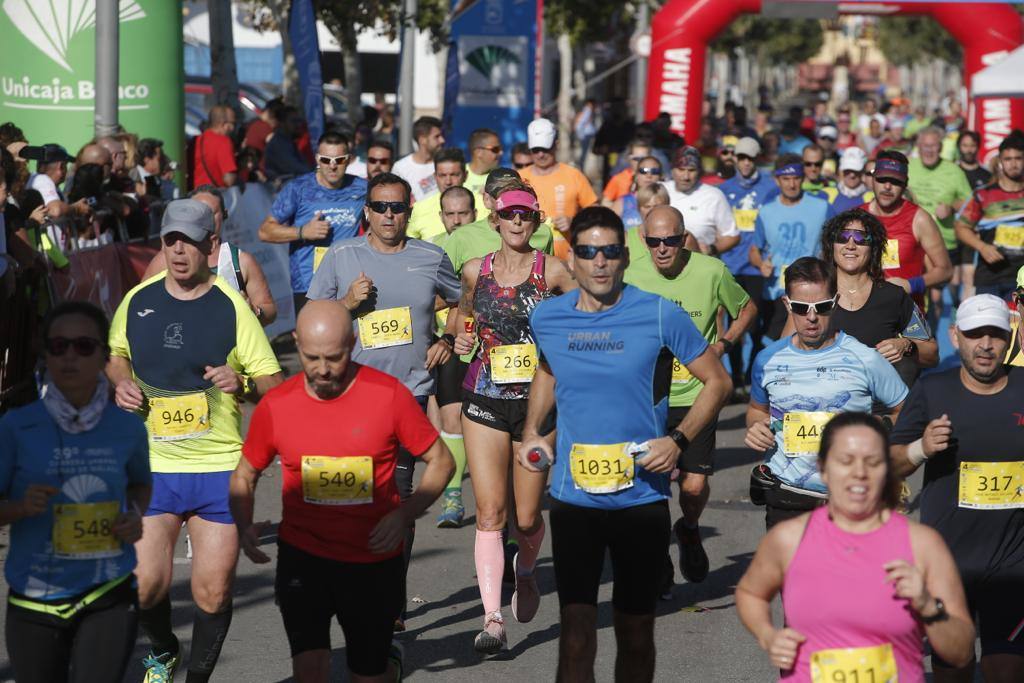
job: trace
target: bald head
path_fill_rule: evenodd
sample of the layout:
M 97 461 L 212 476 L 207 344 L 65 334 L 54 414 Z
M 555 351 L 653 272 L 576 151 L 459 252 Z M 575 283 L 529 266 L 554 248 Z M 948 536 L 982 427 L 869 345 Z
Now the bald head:
M 102 146 L 96 143 L 90 143 L 83 148 L 80 153 L 78 159 L 79 165 L 90 164 L 96 164 L 104 167 L 108 172 L 112 162 L 111 153 Z
M 680 234 L 684 232 L 684 218 L 680 211 L 670 205 L 661 205 L 653 208 L 648 214 L 643 224 L 645 234 L 650 234 L 661 236 Z
M 340 302 L 333 300 L 313 300 L 304 305 L 297 319 L 295 334 L 297 340 L 300 344 L 333 343 L 339 347 L 343 345 L 351 349 L 353 338 L 351 314 Z
M 104 137 L 97 140 L 97 144 L 103 148 L 109 153 L 111 161 L 113 173 L 119 173 L 124 170 L 126 159 L 126 151 L 122 142 L 112 137 Z
M 344 392 L 352 378 L 349 360 L 354 341 L 351 314 L 340 302 L 332 300 L 314 300 L 306 303 L 296 321 L 295 339 L 306 382 L 307 393 L 322 400 L 337 398 Z

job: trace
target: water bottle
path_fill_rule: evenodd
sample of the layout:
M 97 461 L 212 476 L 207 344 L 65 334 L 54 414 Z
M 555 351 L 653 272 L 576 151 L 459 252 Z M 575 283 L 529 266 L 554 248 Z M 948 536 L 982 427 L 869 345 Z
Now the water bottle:
M 540 448 L 532 448 L 527 454 L 526 458 L 530 465 L 539 470 L 546 470 L 552 465 L 552 460 L 549 454 L 544 450 Z

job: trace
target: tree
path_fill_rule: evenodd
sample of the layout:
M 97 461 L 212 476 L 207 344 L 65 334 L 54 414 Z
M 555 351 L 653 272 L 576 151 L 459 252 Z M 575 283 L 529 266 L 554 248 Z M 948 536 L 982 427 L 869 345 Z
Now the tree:
M 710 50 L 731 54 L 738 48 L 742 48 L 749 55 L 762 64 L 796 64 L 806 61 L 818 53 L 824 41 L 823 31 L 820 21 L 811 19 L 796 20 L 792 19 L 768 19 L 753 15 L 745 15 L 738 18 L 710 44 Z
M 962 49 L 959 43 L 936 21 L 930 17 L 922 16 L 880 18 L 877 27 L 877 42 L 885 57 L 891 62 L 898 65 L 909 65 L 939 59 L 951 64 L 959 64 L 962 59 Z

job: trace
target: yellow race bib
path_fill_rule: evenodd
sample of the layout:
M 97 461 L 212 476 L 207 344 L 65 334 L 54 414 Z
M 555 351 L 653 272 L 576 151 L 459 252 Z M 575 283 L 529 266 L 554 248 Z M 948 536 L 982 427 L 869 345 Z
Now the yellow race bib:
M 883 269 L 900 269 L 899 239 L 888 239 L 883 253 L 882 264 Z
M 805 456 L 817 456 L 819 449 L 822 431 L 834 414 L 829 412 L 820 411 L 812 412 L 788 412 L 783 417 L 783 441 L 785 454 L 790 457 Z
M 324 257 L 328 250 L 328 247 L 319 246 L 315 246 L 314 249 L 313 268 L 313 272 L 316 273 L 321 264 Z
M 1019 250 L 1024 249 L 1024 226 L 1010 225 L 999 225 L 996 227 L 993 245 L 1013 250 Z
M 755 230 L 755 224 L 758 213 L 758 209 L 737 209 L 733 210 L 735 222 L 738 230 L 744 232 L 751 232 Z
M 181 396 L 165 397 L 150 397 L 148 423 L 150 436 L 153 441 L 177 441 L 201 437 L 210 431 L 209 403 L 203 391 Z
M 503 345 L 492 348 L 489 353 L 490 366 L 492 381 L 496 384 L 518 383 L 531 382 L 536 371 L 538 360 L 536 346 L 532 344 L 514 344 L 512 345 Z
M 359 336 L 364 349 L 373 349 L 412 344 L 413 336 L 410 307 L 406 306 L 375 311 L 365 314 L 358 319 Z
M 301 459 L 301 473 L 304 502 L 320 505 L 360 505 L 372 503 L 374 478 L 373 459 L 369 456 L 330 457 L 305 455 Z
M 1009 462 L 960 462 L 958 506 L 962 508 L 985 510 L 1019 508 L 1024 507 L 1024 461 L 1013 461 Z
M 570 465 L 572 478 L 577 488 L 593 494 L 612 493 L 630 488 L 634 485 L 635 468 L 634 459 L 626 450 L 628 443 L 620 443 L 607 445 L 573 444 L 570 454 Z
M 693 379 L 693 375 L 689 371 L 686 366 L 681 363 L 678 359 L 673 357 L 672 368 L 672 384 L 684 384 L 689 382 Z
M 52 533 L 52 542 L 55 555 L 65 559 L 92 559 L 112 557 L 120 555 L 122 551 L 121 543 L 112 533 L 113 522 L 121 510 L 118 500 L 92 503 L 59 503 L 54 505 L 54 521 Z
M 871 647 L 830 649 L 817 651 L 811 655 L 810 664 L 811 683 L 898 683 L 898 674 L 892 644 L 887 643 L 882 645 Z

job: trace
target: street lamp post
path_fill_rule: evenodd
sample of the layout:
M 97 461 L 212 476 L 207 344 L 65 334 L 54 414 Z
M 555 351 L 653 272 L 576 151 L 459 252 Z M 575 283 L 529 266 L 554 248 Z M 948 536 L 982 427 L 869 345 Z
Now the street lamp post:
M 404 156 L 412 152 L 412 131 L 414 116 L 414 92 L 415 52 L 417 0 L 404 0 L 404 5 L 402 17 L 402 46 L 400 72 L 400 80 L 398 90 L 398 100 L 400 112 L 399 121 L 399 155 Z
M 95 72 L 94 131 L 96 138 L 116 134 L 118 126 L 118 77 L 119 49 L 119 0 L 96 0 L 95 63 Z

